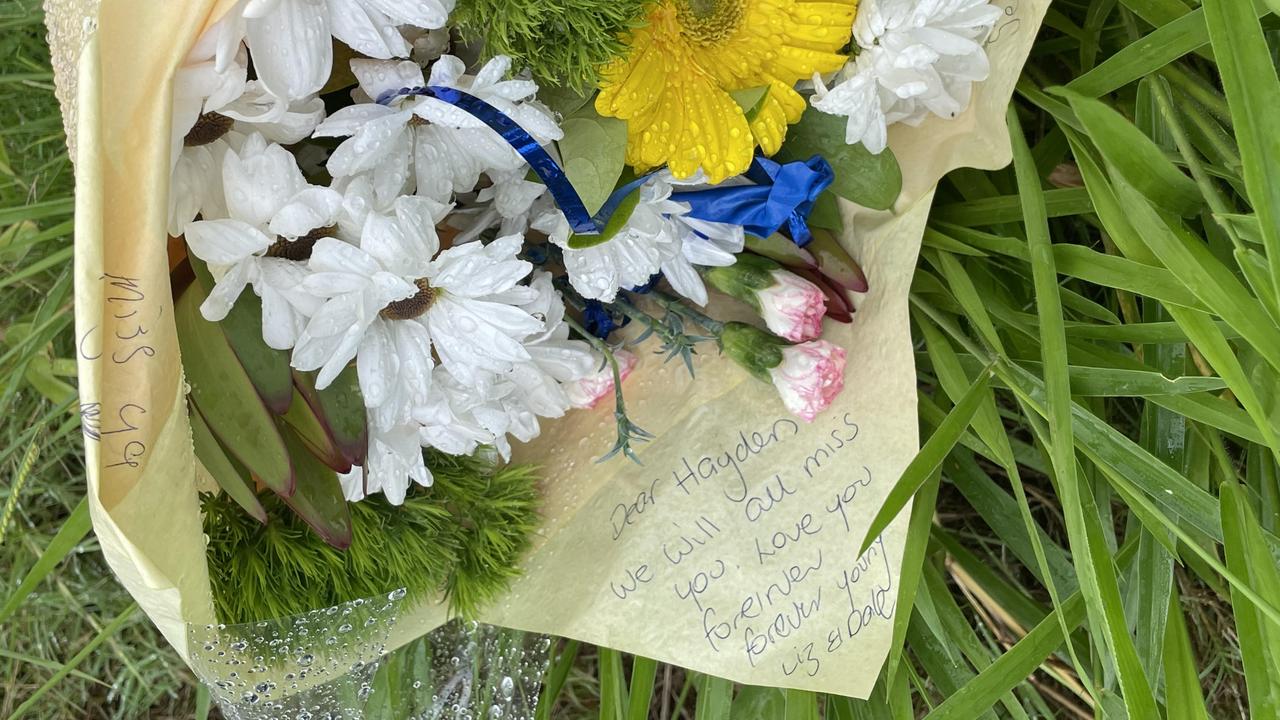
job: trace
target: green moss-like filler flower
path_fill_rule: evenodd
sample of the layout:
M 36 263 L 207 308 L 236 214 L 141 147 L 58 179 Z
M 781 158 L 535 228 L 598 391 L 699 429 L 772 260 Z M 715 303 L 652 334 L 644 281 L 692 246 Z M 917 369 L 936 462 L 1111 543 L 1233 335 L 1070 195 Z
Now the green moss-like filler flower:
M 605 63 L 625 53 L 621 37 L 641 21 L 645 6 L 652 0 L 459 0 L 451 19 L 468 41 L 482 40 L 486 56 L 504 54 L 513 57 L 516 68 L 529 67 L 540 84 L 564 85 L 583 93 L 594 89 L 598 83 L 600 70 Z
M 207 557 L 218 621 L 231 624 L 280 618 L 406 588 L 411 601 L 445 593 L 453 612 L 467 617 L 492 600 L 518 575 L 517 563 L 529 547 L 537 522 L 537 471 L 531 466 L 511 466 L 496 470 L 480 459 L 452 457 L 428 450 L 428 464 L 435 476 L 434 486 L 411 493 L 402 506 L 394 507 L 377 494 L 350 506 L 354 541 L 345 552 L 326 544 L 275 496 L 265 492 L 260 498 L 270 518 L 265 528 L 224 495 L 203 497 L 204 529 L 209 538 Z

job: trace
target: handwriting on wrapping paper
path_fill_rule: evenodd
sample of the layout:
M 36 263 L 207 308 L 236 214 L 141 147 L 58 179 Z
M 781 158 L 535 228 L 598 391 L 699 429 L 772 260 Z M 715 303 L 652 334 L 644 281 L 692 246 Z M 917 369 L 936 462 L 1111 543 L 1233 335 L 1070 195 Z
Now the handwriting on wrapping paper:
M 138 366 L 157 354 L 148 337 L 155 319 L 148 318 L 149 306 L 140 279 L 124 275 L 105 273 L 101 277 L 104 295 L 104 323 L 86 329 L 78 339 L 78 351 L 83 360 L 102 361 L 112 366 Z M 87 439 L 101 443 L 103 449 L 104 469 L 138 467 L 147 450 L 144 427 L 148 411 L 145 404 L 126 398 L 104 403 L 100 401 L 82 401 L 80 408 L 83 431 Z M 123 385 L 113 384 L 114 389 L 123 389 Z
M 860 557 L 853 557 L 854 518 L 866 512 L 857 505 L 876 480 L 868 467 L 857 462 L 859 427 L 847 413 L 808 427 L 786 417 L 763 427 L 739 431 L 732 440 L 710 454 L 681 457 L 634 493 L 616 503 L 607 516 L 612 539 L 626 547 L 637 558 L 607 584 L 615 602 L 641 602 L 657 593 L 672 593 L 688 611 L 687 617 L 714 653 L 739 653 L 753 667 L 776 662 L 785 675 L 819 675 L 826 660 L 870 626 L 893 618 L 897 588 L 890 556 L 881 537 Z M 640 540 L 656 534 L 635 532 L 640 526 L 651 524 L 662 530 L 656 543 Z M 833 533 L 838 547 L 851 548 L 845 555 L 831 552 Z M 780 466 L 775 454 L 792 459 Z M 792 446 L 808 443 L 798 454 Z

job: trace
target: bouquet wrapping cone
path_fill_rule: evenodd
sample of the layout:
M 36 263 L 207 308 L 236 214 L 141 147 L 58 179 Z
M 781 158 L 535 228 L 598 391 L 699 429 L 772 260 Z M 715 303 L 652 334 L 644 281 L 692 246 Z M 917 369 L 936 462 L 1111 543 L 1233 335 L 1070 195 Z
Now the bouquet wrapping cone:
M 908 295 L 934 188 L 943 174 L 958 167 L 997 169 L 1011 160 L 1004 113 L 1048 0 L 1000 0 L 1004 14 L 987 44 L 992 76 L 975 86 L 971 106 L 960 117 L 891 128 L 890 144 L 902 167 L 903 192 L 893 212 L 875 212 L 845 204 L 845 244 L 867 273 L 871 291 L 858 299 L 854 323 L 827 328 L 825 338 L 848 349 L 846 390 L 830 409 L 808 424 L 790 418 L 772 390 L 722 357 L 699 355 L 695 383 L 681 364 L 647 356 L 627 386 L 631 418 L 657 438 L 640 447 L 643 466 L 621 460 L 594 462 L 612 443 L 613 421 L 610 404 L 545 425 L 543 435 L 516 455 L 543 468 L 544 523 L 520 579 L 482 619 L 493 624 L 581 639 L 740 681 L 866 697 L 891 644 L 908 512 L 904 511 L 861 559 L 856 548 L 884 498 L 918 449 L 916 385 L 908 315 Z M 179 349 L 175 335 L 166 226 L 172 76 L 198 35 L 233 4 L 224 0 L 101 0 L 48 0 L 58 84 L 76 160 L 76 327 L 90 507 L 103 552 L 115 572 L 180 655 L 193 662 L 192 631 L 214 623 L 197 492 L 211 487 L 192 450 Z M 384 634 L 388 649 L 422 635 L 447 620 L 443 606 L 400 607 Z

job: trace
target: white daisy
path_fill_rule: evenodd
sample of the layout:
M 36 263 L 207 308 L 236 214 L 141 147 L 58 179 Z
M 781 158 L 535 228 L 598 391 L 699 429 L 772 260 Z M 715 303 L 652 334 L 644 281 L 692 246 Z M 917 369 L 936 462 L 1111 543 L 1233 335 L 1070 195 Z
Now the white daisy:
M 602 360 L 586 341 L 570 339 L 570 327 L 564 322 L 565 312 L 563 300 L 554 288 L 551 273 L 536 270 L 528 286 L 537 294 L 531 301 L 522 305 L 523 309 L 544 322 L 545 330 L 525 341 L 524 345 L 532 361 L 516 364 L 509 378 L 516 388 L 515 395 L 522 401 L 523 407 L 535 416 L 533 424 L 536 432 L 536 417 L 560 417 L 572 406 L 564 387 L 592 374 L 600 365 Z
M 209 321 L 223 320 L 246 285 L 252 285 L 263 301 L 263 338 L 273 349 L 291 348 L 306 318 L 319 304 L 310 294 L 298 290 L 304 271 L 298 260 L 306 257 L 312 239 L 335 222 L 341 198 L 331 189 L 307 185 L 292 155 L 278 145 L 270 144 L 259 134 L 247 136 L 239 152 L 226 152 L 222 165 L 222 181 L 228 217 L 194 222 L 186 227 L 186 239 L 193 253 L 207 262 L 218 280 L 200 310 Z
M 954 117 L 968 107 L 973 83 L 987 78 L 990 69 L 983 44 L 1001 13 L 999 8 L 983 0 L 867 0 L 859 8 L 854 27 L 854 38 L 863 51 L 837 75 L 835 86 L 829 90 L 819 77 L 814 79 L 817 90 L 813 104 L 820 111 L 849 117 L 846 142 L 863 142 L 872 153 L 884 150 L 886 127 L 900 121 L 914 126 L 930 114 L 945 118 Z
M 432 447 L 450 455 L 471 455 L 482 446 L 497 444 L 499 436 L 506 433 L 509 423 L 506 412 L 499 403 L 501 395 L 511 391 L 510 384 L 496 385 L 469 386 L 459 382 L 446 372 L 442 372 L 429 401 L 414 410 L 414 419 L 420 423 L 419 437 L 423 446 Z
M 654 274 L 661 272 L 677 292 L 700 304 L 705 304 L 707 297 L 705 287 L 694 265 L 732 265 L 734 254 L 742 250 L 744 235 L 741 227 L 703 221 L 688 217 L 689 204 L 671 201 L 672 185 L 660 175 L 639 188 L 640 196 L 630 215 L 613 235 L 594 245 L 576 248 L 570 247 L 571 227 L 562 212 L 553 209 L 534 220 L 533 227 L 544 233 L 562 250 L 567 274 L 574 289 L 585 298 L 613 302 L 619 290 L 645 285 Z M 583 236 L 581 240 L 592 241 L 591 236 Z
M 428 29 L 443 28 L 454 5 L 453 0 L 242 0 L 231 16 L 232 32 L 243 36 L 253 56 L 258 78 L 271 93 L 287 101 L 303 99 L 319 91 L 329 79 L 332 63 L 332 35 L 364 55 L 378 58 L 407 57 L 413 48 L 397 28 L 402 24 Z
M 438 242 L 433 225 L 439 219 L 423 206 L 435 205 L 425 198 L 404 197 L 396 202 L 396 218 L 370 212 L 358 247 L 332 238 L 318 241 L 309 264 L 313 274 L 304 281 L 303 288 L 327 300 L 311 319 L 294 349 L 293 364 L 301 370 L 320 369 L 317 387 L 324 387 L 355 357 L 362 393 L 374 423 L 386 428 L 405 421 L 414 408 L 426 402 L 432 386 L 433 354 L 461 382 L 481 383 L 490 375 L 510 372 L 515 363 L 532 360 L 520 341 L 542 330 L 543 323 L 508 300 L 525 301 L 529 295 L 516 287 L 532 266 L 515 258 L 523 239 L 515 235 L 484 245 L 477 243 L 451 248 L 432 260 Z
M 856 60 L 847 65 L 842 79 L 829 90 L 818 74 L 814 75 L 815 94 L 811 102 L 814 108 L 825 113 L 847 117 L 845 142 L 850 145 L 861 143 L 873 154 L 881 154 L 887 145 L 887 120 L 881 102 L 881 94 L 889 92 L 880 86 L 873 68 L 871 51 L 864 51 Z
M 356 355 L 360 385 L 373 425 L 385 430 L 406 421 L 413 406 L 426 400 L 434 364 L 431 339 L 420 315 L 433 303 L 434 292 L 425 279 L 439 244 L 434 225 L 444 209 L 423 198 L 403 197 L 395 202 L 394 214 L 368 212 L 356 245 L 334 238 L 323 238 L 316 243 L 308 263 L 310 274 L 302 283 L 304 290 L 324 300 L 322 305 L 311 317 L 293 349 L 293 366 L 305 370 L 320 369 L 316 387 L 325 388 Z
M 416 187 L 417 194 L 450 203 L 453 193 L 473 190 L 482 173 L 511 173 L 525 168 L 525 161 L 499 134 L 467 112 L 433 97 L 405 96 L 385 105 L 374 103 L 357 104 L 335 112 L 316 131 L 317 137 L 348 137 L 332 155 L 328 167 L 334 178 L 369 173 L 381 201 Z M 446 54 L 433 65 L 429 84 L 416 63 L 355 60 L 350 64 L 359 81 L 359 91 L 376 100 L 403 88 L 429 85 L 457 88 L 484 100 L 515 121 L 540 142 L 544 143 L 561 138 L 561 132 L 547 111 L 526 101 L 538 90 L 532 81 L 502 79 L 510 69 L 510 59 L 500 56 L 488 62 L 476 76 L 466 76 L 462 60 Z
M 338 476 L 346 499 L 353 502 L 361 500 L 372 494 L 381 492 L 392 505 L 402 505 L 412 482 L 428 488 L 434 480 L 425 463 L 417 423 L 411 422 L 383 430 L 371 426 L 367 455 L 364 466 L 353 466 L 350 471 Z
M 325 104 L 316 94 L 289 102 L 270 93 L 262 83 L 253 79 L 245 84 L 243 93 L 237 99 L 218 108 L 218 113 L 237 121 L 237 127 L 243 131 L 257 131 L 269 140 L 284 145 L 297 143 L 309 137 L 325 116 Z

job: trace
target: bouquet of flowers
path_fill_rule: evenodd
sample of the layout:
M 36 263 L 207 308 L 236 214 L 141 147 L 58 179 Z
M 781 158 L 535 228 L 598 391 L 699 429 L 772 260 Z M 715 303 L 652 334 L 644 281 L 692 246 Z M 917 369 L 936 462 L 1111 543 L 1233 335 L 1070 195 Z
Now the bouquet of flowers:
M 1032 33 L 993 45 L 1044 11 L 965 0 L 212 0 L 198 10 L 103 0 L 98 29 L 79 65 L 79 321 L 95 522 L 114 567 L 177 646 L 213 675 L 228 671 L 226 652 L 311 657 L 305 642 L 262 631 L 266 624 L 338 607 L 341 633 L 374 597 L 389 616 L 377 641 L 360 643 L 364 671 L 380 652 L 457 615 L 604 642 L 746 680 L 865 693 L 876 672 L 849 681 L 820 677 L 814 647 L 771 653 L 821 606 L 820 595 L 788 619 L 775 594 L 843 572 L 849 608 L 824 610 L 846 630 L 820 633 L 825 654 L 864 642 L 881 657 L 889 627 L 861 617 L 848 567 L 880 573 L 878 617 L 888 621 L 901 545 L 883 542 L 860 559 L 852 548 L 916 445 L 905 298 L 933 183 L 950 167 L 1007 161 L 1000 115 Z M 234 671 L 217 683 L 224 701 L 276 702 L 300 681 L 255 683 Z M 659 547 L 674 577 L 675 595 L 634 602 L 661 571 L 634 558 Z M 672 628 L 672 646 L 627 627 L 638 612 Z M 728 548 L 728 534 L 772 522 L 754 542 Z M 257 656 L 248 675 L 276 677 L 278 668 Z M 229 642 L 227 625 L 244 623 L 257 637 Z M 595 545 L 604 558 L 572 579 Z M 678 492 L 693 504 L 667 510 Z M 696 630 L 683 616 L 696 604 Z

